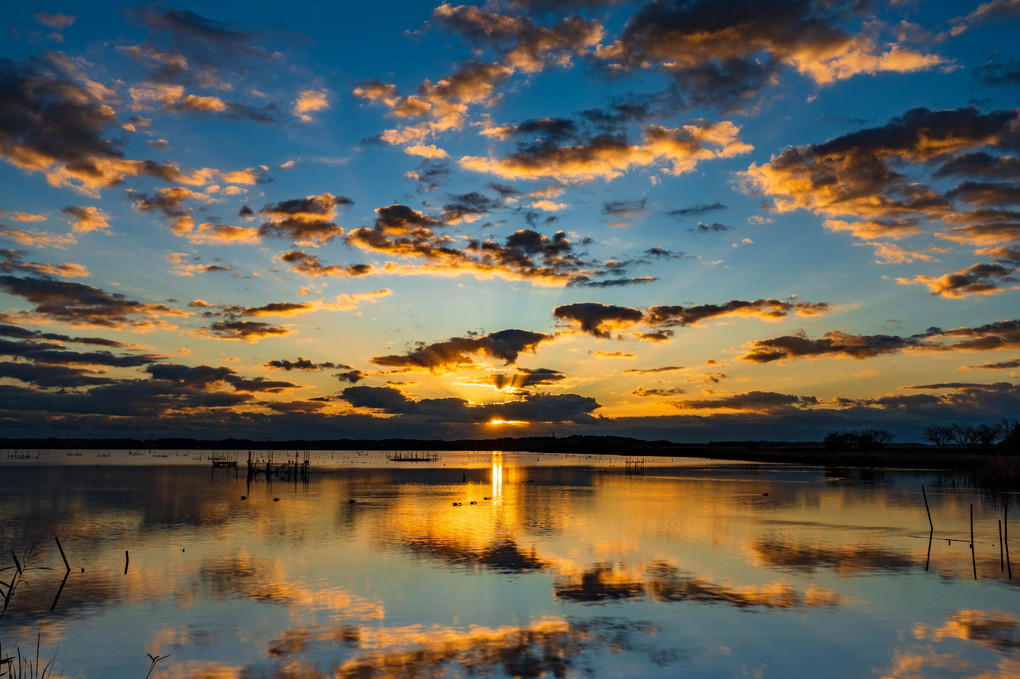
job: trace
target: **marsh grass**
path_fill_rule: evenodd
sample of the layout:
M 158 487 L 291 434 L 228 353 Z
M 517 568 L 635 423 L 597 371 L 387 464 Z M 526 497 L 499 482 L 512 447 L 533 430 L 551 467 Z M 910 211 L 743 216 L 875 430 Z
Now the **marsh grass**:
M 52 676 L 51 672 L 56 655 L 44 664 L 40 657 L 41 631 L 37 634 L 35 653 L 34 657 L 23 654 L 21 649 L 17 644 L 11 654 L 8 656 L 0 642 L 0 679 L 47 679 Z

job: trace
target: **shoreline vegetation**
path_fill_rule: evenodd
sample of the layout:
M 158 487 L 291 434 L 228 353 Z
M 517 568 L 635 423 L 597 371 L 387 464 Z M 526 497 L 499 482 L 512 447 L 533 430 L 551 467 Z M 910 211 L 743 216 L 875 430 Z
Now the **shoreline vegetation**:
M 260 450 L 264 451 L 307 450 L 475 451 L 480 450 L 565 454 L 634 455 L 666 457 L 687 457 L 777 463 L 793 463 L 831 466 L 920 469 L 964 472 L 977 486 L 1020 491 L 1020 449 L 1016 422 L 1005 422 L 1003 428 L 1008 434 L 992 440 L 961 436 L 956 440 L 941 438 L 930 444 L 894 444 L 879 430 L 862 430 L 831 433 L 823 442 L 744 441 L 724 441 L 704 443 L 685 443 L 614 436 L 573 435 L 565 437 L 548 436 L 447 440 L 405 439 L 401 438 L 381 439 L 263 440 L 230 438 L 215 440 L 184 438 L 129 439 L 121 438 L 0 438 L 0 450 L 43 449 Z

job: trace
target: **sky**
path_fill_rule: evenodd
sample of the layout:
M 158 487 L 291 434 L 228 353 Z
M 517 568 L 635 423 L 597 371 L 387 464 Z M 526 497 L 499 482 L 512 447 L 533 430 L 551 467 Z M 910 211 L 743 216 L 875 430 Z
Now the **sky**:
M 8 3 L 0 12 L 0 427 L 4 436 L 60 437 L 445 438 L 588 434 L 695 442 L 729 440 L 819 440 L 830 432 L 877 427 L 914 442 L 929 424 L 994 422 L 1020 416 L 1020 242 L 1020 1 L 717 0 L 690 1 L 500 0 L 481 4 L 262 2 L 143 4 L 58 2 Z

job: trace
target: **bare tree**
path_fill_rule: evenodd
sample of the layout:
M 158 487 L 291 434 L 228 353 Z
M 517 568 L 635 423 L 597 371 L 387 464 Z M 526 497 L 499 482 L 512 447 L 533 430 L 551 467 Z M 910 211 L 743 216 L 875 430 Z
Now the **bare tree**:
M 945 448 L 953 440 L 954 436 L 953 430 L 951 426 L 943 425 L 931 425 L 922 428 L 922 439 L 939 448 Z

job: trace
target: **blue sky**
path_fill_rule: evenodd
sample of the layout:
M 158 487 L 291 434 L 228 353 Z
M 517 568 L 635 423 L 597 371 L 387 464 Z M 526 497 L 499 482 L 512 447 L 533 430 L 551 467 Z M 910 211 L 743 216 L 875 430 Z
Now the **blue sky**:
M 753 438 L 816 440 L 833 430 L 877 425 L 911 441 L 932 422 L 994 422 L 1018 414 L 1017 238 L 1020 225 L 1017 2 L 624 2 L 519 0 L 476 5 L 197 3 L 139 5 L 52 3 L 5 8 L 0 120 L 0 348 L 0 415 L 10 436 L 480 437 L 558 433 L 618 434 L 692 441 Z

